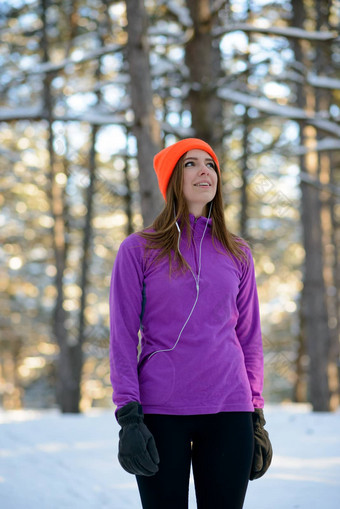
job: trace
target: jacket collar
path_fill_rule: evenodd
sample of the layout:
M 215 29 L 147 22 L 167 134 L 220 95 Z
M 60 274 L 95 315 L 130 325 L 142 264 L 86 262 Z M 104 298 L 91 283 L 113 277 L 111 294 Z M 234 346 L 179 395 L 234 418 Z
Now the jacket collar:
M 204 216 L 201 216 L 197 218 L 192 214 L 189 214 L 189 220 L 192 227 L 196 226 L 205 227 L 206 223 L 208 223 L 208 227 L 212 225 L 212 220 L 211 216 L 208 220 L 208 218 Z

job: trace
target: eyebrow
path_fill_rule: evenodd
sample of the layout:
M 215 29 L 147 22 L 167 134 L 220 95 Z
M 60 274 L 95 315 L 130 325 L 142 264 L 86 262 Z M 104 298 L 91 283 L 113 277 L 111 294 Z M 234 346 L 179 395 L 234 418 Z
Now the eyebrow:
M 189 156 L 184 159 L 185 160 L 198 160 L 198 158 L 196 157 L 191 157 Z M 213 158 L 205 158 L 205 161 L 210 161 L 214 162 Z

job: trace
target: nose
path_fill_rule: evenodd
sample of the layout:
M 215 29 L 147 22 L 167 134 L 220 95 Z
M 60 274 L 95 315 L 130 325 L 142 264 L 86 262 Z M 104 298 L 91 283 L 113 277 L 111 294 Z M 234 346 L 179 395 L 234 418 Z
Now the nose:
M 203 162 L 200 167 L 199 172 L 201 174 L 209 174 L 211 169 L 209 166 L 208 166 Z

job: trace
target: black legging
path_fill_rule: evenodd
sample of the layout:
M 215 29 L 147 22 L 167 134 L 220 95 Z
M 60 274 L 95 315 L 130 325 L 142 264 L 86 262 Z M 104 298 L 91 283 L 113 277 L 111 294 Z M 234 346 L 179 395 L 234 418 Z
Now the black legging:
M 188 501 L 190 466 L 192 460 L 197 505 L 197 509 L 242 509 L 247 488 L 253 453 L 253 426 L 250 412 L 224 412 L 216 414 L 186 416 L 146 414 L 144 421 L 155 439 L 160 458 L 159 471 L 153 477 L 136 476 L 143 509 L 188 509 Z

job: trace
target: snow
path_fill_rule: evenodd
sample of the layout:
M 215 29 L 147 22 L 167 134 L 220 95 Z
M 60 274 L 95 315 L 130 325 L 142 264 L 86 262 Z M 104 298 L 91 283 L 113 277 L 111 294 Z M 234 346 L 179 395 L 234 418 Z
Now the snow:
M 217 92 L 217 95 L 222 99 L 230 102 L 242 104 L 249 107 L 253 107 L 265 113 L 291 119 L 304 120 L 320 129 L 331 133 L 340 136 L 340 128 L 337 123 L 327 120 L 327 118 L 321 118 L 321 115 L 328 115 L 328 112 L 308 112 L 297 107 L 285 105 L 281 105 L 264 97 L 255 97 L 243 92 L 239 92 L 230 88 L 225 87 Z
M 265 27 L 261 27 L 254 24 L 242 23 L 236 23 L 232 25 L 225 25 L 219 28 L 215 28 L 212 33 L 216 36 L 220 36 L 226 33 L 236 31 L 254 32 L 281 36 L 289 38 L 295 38 L 318 41 L 338 41 L 338 36 L 337 32 L 325 31 L 313 31 L 307 30 L 297 27 L 271 26 Z
M 300 181 L 302 181 L 317 188 L 327 192 L 335 196 L 340 197 L 340 187 L 335 185 L 325 183 L 321 182 L 320 181 L 319 179 L 308 173 L 300 170 L 299 177 Z
M 52 113 L 52 121 L 61 121 L 68 122 L 72 121 L 79 122 L 87 122 L 96 125 L 110 125 L 114 124 L 129 125 L 124 116 L 119 114 L 102 111 L 97 107 L 95 108 L 89 108 L 88 110 L 81 112 L 68 108 L 66 114 L 60 114 Z M 44 111 L 40 105 L 36 107 L 28 107 L 24 108 L 22 107 L 11 109 L 2 108 L 0 112 L 0 122 L 9 122 L 15 120 L 37 120 L 47 118 L 47 114 L 45 110 Z
M 20 79 L 21 77 L 26 76 L 39 74 L 46 73 L 56 72 L 64 69 L 66 66 L 76 64 L 87 62 L 87 61 L 96 59 L 102 56 L 115 53 L 121 50 L 122 46 L 118 44 L 108 44 L 108 45 L 94 49 L 90 51 L 75 51 L 73 55 L 69 58 L 64 59 L 58 63 L 54 63 L 49 61 L 43 62 L 28 69 L 23 73 L 23 76 L 18 75 L 14 79 Z
M 327 151 L 340 150 L 340 140 L 337 138 L 326 137 L 314 145 L 316 146 L 304 146 L 302 145 L 294 147 L 292 151 L 294 155 L 303 155 L 309 152 L 315 152 Z
M 19 154 L 18 153 L 3 147 L 0 147 L 0 156 L 2 156 L 10 161 L 14 163 L 18 162 L 21 159 Z
M 21 107 L 12 109 L 6 108 L 1 108 L 0 115 L 0 122 L 7 122 L 15 120 L 20 120 L 25 119 L 34 120 L 42 118 L 43 114 L 43 110 L 41 105 L 36 106 L 28 107 Z
M 134 477 L 123 470 L 117 461 L 117 448 L 119 427 L 115 420 L 113 410 L 94 410 L 84 415 L 61 415 L 56 411 L 27 411 L 0 411 L 0 497 L 2 509 L 32 509 L 38 507 L 45 509 L 136 509 L 141 507 Z M 307 509 L 314 508 L 335 509 L 340 508 L 340 413 L 312 413 L 308 405 L 266 405 L 265 415 L 274 450 L 274 458 L 271 468 L 263 478 L 249 483 L 244 509 Z M 192 478 L 190 484 L 190 509 L 196 508 Z
M 308 73 L 307 80 L 309 84 L 315 87 L 327 88 L 331 89 L 338 90 L 340 89 L 340 79 L 331 78 L 326 76 L 320 76 L 312 73 Z
M 188 27 L 192 25 L 192 22 L 188 8 L 184 5 L 178 5 L 178 2 L 171 0 L 169 0 L 164 3 L 166 4 L 169 11 L 176 15 L 179 21 L 184 27 Z

